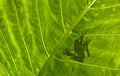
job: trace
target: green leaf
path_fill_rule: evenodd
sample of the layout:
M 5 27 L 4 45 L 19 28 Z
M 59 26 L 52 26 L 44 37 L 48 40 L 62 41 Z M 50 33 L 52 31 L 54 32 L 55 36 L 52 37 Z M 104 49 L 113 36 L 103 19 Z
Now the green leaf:
M 119 0 L 0 0 L 0 76 L 119 76 L 120 74 L 120 56 L 119 52 L 120 48 L 119 42 L 120 44 L 120 30 L 119 32 L 120 26 L 119 27 L 120 21 L 120 13 L 119 15 L 120 4 Z M 91 40 L 90 44 L 89 44 L 88 48 L 90 52 L 90 57 L 86 57 L 84 58 L 84 62 L 81 63 L 69 58 L 69 56 L 65 55 L 65 49 L 70 49 L 70 52 L 74 52 L 74 41 L 79 38 L 79 34 L 82 32 L 88 32 L 85 36 Z

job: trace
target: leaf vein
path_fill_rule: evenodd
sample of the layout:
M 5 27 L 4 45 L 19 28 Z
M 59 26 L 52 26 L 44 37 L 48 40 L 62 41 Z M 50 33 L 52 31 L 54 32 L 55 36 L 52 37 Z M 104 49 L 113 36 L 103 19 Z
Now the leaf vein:
M 60 11 L 62 24 L 64 32 L 66 33 L 66 29 L 65 28 L 63 15 L 62 4 L 62 0 L 60 0 Z
M 90 10 L 94 10 L 105 9 L 116 7 L 119 7 L 120 5 L 120 4 L 117 4 L 115 5 L 103 7 L 94 8 L 90 8 Z
M 28 48 L 27 47 L 24 37 L 22 31 L 19 20 L 17 10 L 16 5 L 14 0 L 13 0 L 14 10 L 15 8 L 15 13 L 17 20 L 18 25 L 22 39 L 25 46 L 25 47 L 28 57 L 30 64 L 33 75 L 35 76 L 35 74 L 32 63 L 31 59 Z
M 5 43 L 9 53 L 13 63 L 17 74 L 18 76 L 18 70 L 14 59 L 12 55 L 11 51 L 5 38 L 0 28 L 0 32 Z
M 4 69 L 5 73 L 6 71 L 7 76 L 10 76 L 8 72 L 4 66 L 3 66 L 1 62 L 0 64 L 2 68 L 3 69 Z
M 48 64 L 54 56 L 55 55 L 57 51 L 61 46 L 64 42 L 73 29 L 83 17 L 88 11 L 93 4 L 94 4 L 96 0 L 92 0 L 94 1 L 83 11 L 82 16 L 80 13 L 80 16 L 79 16 L 77 21 L 75 23 L 70 29 L 71 30 L 67 30 L 69 31 L 65 33 L 62 37 L 53 51 L 53 52 L 49 58 L 47 60 L 41 69 L 38 75 L 41 76 L 42 76 L 42 75 L 44 71 L 48 65 Z
M 38 18 L 37 16 L 38 20 L 38 22 L 40 33 L 42 41 L 43 46 L 46 53 L 49 58 L 49 54 L 46 46 L 45 43 L 43 35 L 42 29 L 40 21 L 40 18 L 38 6 L 38 0 L 36 0 L 36 6 L 37 14 Z
M 116 70 L 120 70 L 119 68 L 113 68 L 101 66 L 95 65 L 84 63 L 79 62 L 75 61 L 69 61 L 71 60 L 67 61 L 69 60 L 60 59 L 55 57 L 56 60 L 69 63 L 73 63 L 83 65 L 91 67 L 94 67 L 103 69 Z

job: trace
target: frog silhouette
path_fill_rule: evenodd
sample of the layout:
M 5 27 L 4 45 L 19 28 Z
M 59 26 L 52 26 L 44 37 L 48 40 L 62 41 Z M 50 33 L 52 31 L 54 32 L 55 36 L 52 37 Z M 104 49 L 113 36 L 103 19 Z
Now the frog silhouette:
M 69 50 L 67 49 L 66 48 L 66 53 L 69 57 L 70 56 L 71 59 L 81 62 L 84 62 L 85 55 L 85 51 L 86 51 L 89 58 L 90 54 L 89 51 L 88 46 L 91 40 L 86 38 L 84 40 L 85 33 L 82 33 L 79 38 L 74 41 L 74 52 L 76 53 L 70 53 L 70 48 Z

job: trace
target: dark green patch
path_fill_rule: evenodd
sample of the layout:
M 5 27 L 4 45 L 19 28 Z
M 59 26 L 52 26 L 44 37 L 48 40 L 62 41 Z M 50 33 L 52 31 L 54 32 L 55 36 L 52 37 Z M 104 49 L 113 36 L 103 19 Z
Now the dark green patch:
M 85 55 L 85 51 L 86 51 L 89 58 L 90 54 L 89 51 L 88 46 L 91 40 L 85 37 L 85 33 L 81 33 L 79 38 L 74 41 L 74 53 L 72 53 L 71 54 L 70 49 L 65 49 L 65 54 L 68 56 L 70 56 L 70 58 L 80 62 L 84 62 Z

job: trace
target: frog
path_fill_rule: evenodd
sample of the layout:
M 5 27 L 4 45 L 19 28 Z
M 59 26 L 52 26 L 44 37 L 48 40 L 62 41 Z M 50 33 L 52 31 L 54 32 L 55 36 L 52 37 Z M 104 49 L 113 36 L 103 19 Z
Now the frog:
M 70 49 L 65 49 L 65 54 L 68 56 L 70 56 L 70 58 L 79 62 L 84 62 L 85 55 L 85 51 L 87 54 L 89 58 L 90 56 L 89 48 L 88 47 L 91 40 L 91 39 L 86 38 L 85 35 L 87 33 L 82 32 L 79 37 L 79 38 L 74 40 L 74 53 L 72 53 L 71 54 Z

